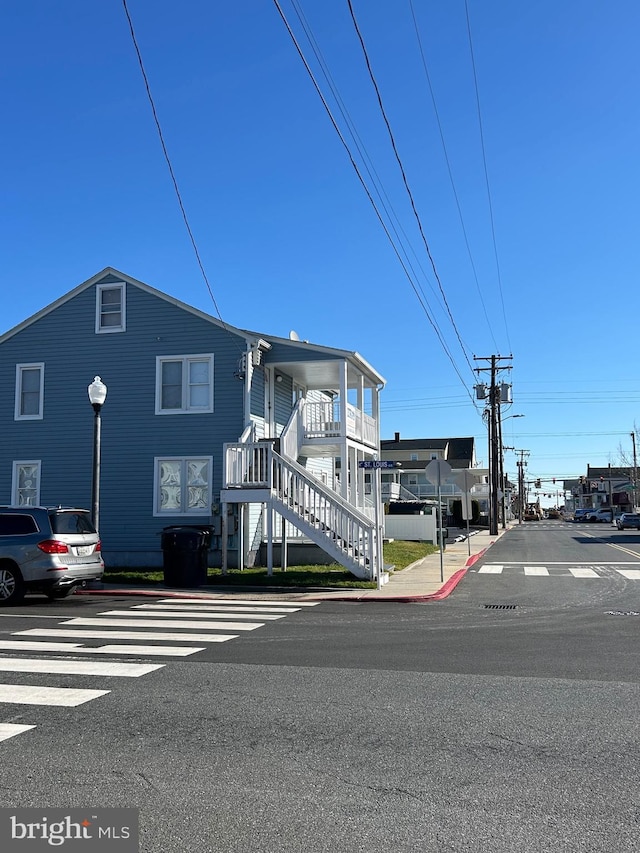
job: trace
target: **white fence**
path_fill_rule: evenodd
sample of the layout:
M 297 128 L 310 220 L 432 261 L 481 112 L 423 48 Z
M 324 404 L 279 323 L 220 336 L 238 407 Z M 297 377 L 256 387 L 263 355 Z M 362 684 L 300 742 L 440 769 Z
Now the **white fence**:
M 406 541 L 419 541 L 436 542 L 436 514 L 431 515 L 384 515 L 384 538 Z

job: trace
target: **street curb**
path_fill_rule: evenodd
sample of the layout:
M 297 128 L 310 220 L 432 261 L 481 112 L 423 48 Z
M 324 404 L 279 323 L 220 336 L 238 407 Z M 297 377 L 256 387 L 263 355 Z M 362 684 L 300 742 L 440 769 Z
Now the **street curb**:
M 327 594 L 313 597 L 309 596 L 304 600 L 315 601 L 329 601 L 336 602 L 355 601 L 361 603 L 367 602 L 382 603 L 420 603 L 442 600 L 450 595 L 465 575 L 470 567 L 484 555 L 492 543 L 488 547 L 468 558 L 463 568 L 455 572 L 436 592 L 422 595 L 389 596 L 379 597 L 366 597 L 369 591 L 363 590 L 362 595 L 341 595 L 331 596 Z M 201 600 L 219 600 L 225 593 L 224 589 L 214 592 L 179 592 L 172 590 L 127 589 L 77 589 L 75 595 L 120 595 L 175 598 Z M 282 596 L 289 594 L 301 595 L 305 594 L 303 589 L 294 590 L 280 592 Z M 260 588 L 260 592 L 270 590 L 266 587 Z M 246 591 L 256 593 L 256 588 L 252 588 Z M 243 592 L 236 587 L 234 593 Z
M 465 563 L 465 568 L 469 568 L 478 560 L 483 557 L 486 552 L 489 546 L 476 554 L 472 555 Z M 490 545 L 494 544 L 493 541 Z
M 74 594 L 79 595 L 125 595 L 134 596 L 188 598 L 199 599 L 219 598 L 224 593 L 182 592 L 178 592 L 171 590 L 150 590 L 138 588 L 112 588 L 108 589 L 77 589 Z

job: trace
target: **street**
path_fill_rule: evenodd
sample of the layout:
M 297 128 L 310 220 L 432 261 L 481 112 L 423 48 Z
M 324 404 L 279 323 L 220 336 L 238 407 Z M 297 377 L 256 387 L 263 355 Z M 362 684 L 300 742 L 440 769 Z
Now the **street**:
M 509 529 L 472 568 L 448 599 L 423 605 L 359 602 L 267 601 L 254 594 L 207 604 L 128 596 L 75 596 L 52 603 L 33 597 L 19 607 L 0 611 L 0 722 L 1 782 L 7 806 L 139 806 L 142 851 L 383 851 L 634 851 L 638 849 L 638 629 L 640 625 L 640 535 L 599 525 L 534 522 Z

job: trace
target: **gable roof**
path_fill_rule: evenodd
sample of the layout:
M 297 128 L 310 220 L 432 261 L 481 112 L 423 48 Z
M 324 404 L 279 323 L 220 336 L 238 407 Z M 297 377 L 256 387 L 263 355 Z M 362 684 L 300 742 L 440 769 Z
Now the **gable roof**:
M 307 350 L 316 354 L 325 354 L 333 359 L 344 358 L 370 378 L 372 382 L 382 385 L 386 384 L 384 378 L 355 351 L 342 350 L 309 343 L 308 341 L 298 341 L 241 329 L 227 323 L 122 272 L 112 267 L 107 267 L 17 325 L 0 335 L 0 344 L 9 339 L 86 290 L 94 286 L 110 276 L 142 290 L 220 328 L 237 335 L 249 343 L 254 343 L 259 340 L 262 344 L 274 342 L 290 346 L 298 350 Z
M 219 327 L 249 339 L 247 333 L 230 325 L 144 283 L 111 267 L 107 267 L 45 307 L 19 324 L 0 335 L 0 344 L 74 298 L 79 294 L 101 282 L 106 277 L 111 276 L 118 281 L 123 281 L 190 313 L 214 324 Z
M 394 439 L 381 441 L 381 451 L 434 451 L 438 450 L 442 452 L 447 460 L 465 461 L 472 462 L 474 453 L 474 437 L 456 438 L 432 438 L 410 439 L 400 439 L 397 432 Z

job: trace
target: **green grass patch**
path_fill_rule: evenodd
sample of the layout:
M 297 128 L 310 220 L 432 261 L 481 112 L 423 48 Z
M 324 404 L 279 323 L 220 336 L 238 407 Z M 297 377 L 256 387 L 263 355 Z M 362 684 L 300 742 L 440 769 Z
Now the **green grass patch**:
M 207 585 L 214 586 L 224 585 L 235 586 L 312 587 L 355 588 L 369 589 L 377 587 L 375 582 L 360 580 L 338 564 L 316 565 L 291 566 L 284 572 L 278 567 L 274 567 L 273 574 L 269 576 L 265 567 L 249 568 L 242 571 L 230 570 L 225 576 L 219 568 L 209 568 L 208 572 Z M 429 543 L 395 541 L 384 544 L 384 560 L 398 571 L 423 557 L 438 551 L 437 547 Z M 104 583 L 114 584 L 148 586 L 159 586 L 164 584 L 164 574 L 163 569 L 115 567 L 105 569 Z
M 439 551 L 438 546 L 424 542 L 402 541 L 393 541 L 384 543 L 383 551 L 385 563 L 394 565 L 396 571 L 402 570 L 419 559 Z
M 360 580 L 338 564 L 324 565 L 290 566 L 283 572 L 280 568 L 274 567 L 273 574 L 269 576 L 266 568 L 247 568 L 242 571 L 230 569 L 225 576 L 220 569 L 212 568 L 208 570 L 207 585 L 215 586 L 222 585 L 234 586 L 299 587 L 376 588 L 375 582 Z M 164 574 L 162 570 L 147 569 L 107 568 L 103 579 L 105 583 L 152 586 L 164 585 Z

